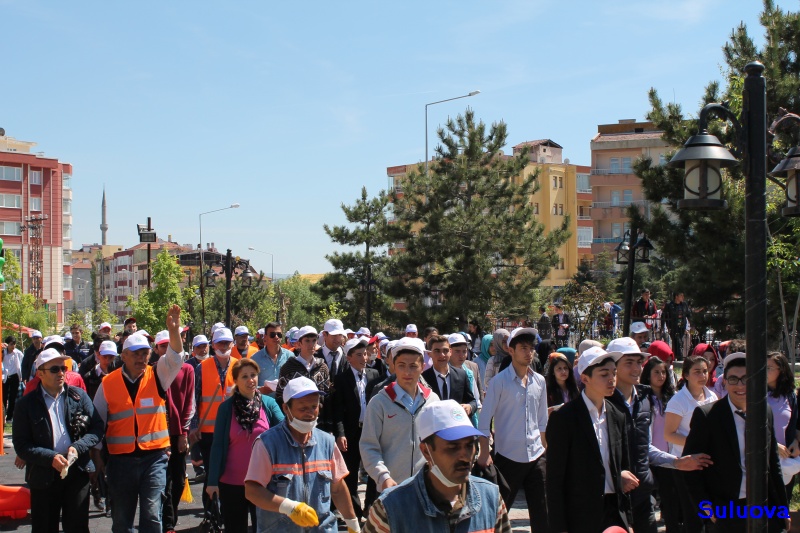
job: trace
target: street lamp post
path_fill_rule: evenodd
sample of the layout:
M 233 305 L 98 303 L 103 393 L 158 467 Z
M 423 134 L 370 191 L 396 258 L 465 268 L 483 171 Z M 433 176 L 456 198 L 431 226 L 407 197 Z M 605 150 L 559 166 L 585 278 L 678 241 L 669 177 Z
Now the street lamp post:
M 274 255 L 271 253 L 260 250 L 253 247 L 249 247 L 247 248 L 251 251 L 255 251 L 264 254 L 269 255 L 271 258 L 271 283 L 274 283 L 275 279 L 274 278 Z
M 238 257 L 233 257 L 230 249 L 228 249 L 223 263 L 214 263 L 222 266 L 222 270 L 225 277 L 226 285 L 226 304 L 225 323 L 229 328 L 231 325 L 232 283 L 232 278 L 238 269 L 243 287 L 247 288 L 251 287 L 254 276 L 250 269 L 249 260 L 241 259 Z M 217 286 L 212 279 L 218 275 L 210 269 L 208 270 L 206 283 L 210 287 Z
M 720 169 L 736 165 L 738 161 L 708 130 L 709 115 L 714 114 L 732 122 L 738 135 L 733 153 L 745 160 L 745 277 L 746 391 L 745 447 L 747 451 L 745 460 L 747 503 L 751 509 L 768 501 L 768 475 L 767 406 L 766 354 L 767 350 L 767 222 L 766 218 L 767 140 L 766 81 L 763 76 L 764 66 L 755 61 L 745 67 L 741 122 L 724 104 L 707 104 L 700 113 L 698 134 L 689 138 L 684 146 L 670 161 L 670 166 L 684 169 L 684 199 L 678 202 L 678 208 L 705 210 L 724 209 L 727 203 L 721 199 L 722 179 Z M 786 184 L 773 179 L 786 193 L 789 206 L 783 210 L 784 216 L 798 216 L 798 194 L 796 176 L 797 165 L 792 162 L 793 152 L 771 173 L 775 177 L 786 177 Z M 767 531 L 767 517 L 753 518 L 752 513 L 748 519 L 748 532 L 759 533 Z M 786 117 L 782 116 L 773 125 L 774 129 Z
M 442 100 L 426 104 L 425 107 L 425 175 L 428 176 L 428 167 L 429 163 L 428 159 L 428 107 L 432 105 L 474 96 L 481 93 L 477 90 L 464 95 L 452 98 Z
M 615 249 L 617 253 L 617 264 L 623 265 L 627 265 L 626 279 L 624 300 L 623 337 L 629 336 L 633 303 L 633 285 L 636 262 L 646 263 L 650 262 L 649 255 L 653 247 L 645 235 L 638 239 L 639 231 L 634 227 L 630 230 L 626 231 L 622 240 Z
M 240 204 L 238 203 L 232 203 L 230 206 L 201 213 L 198 215 L 199 223 L 199 234 L 200 240 L 199 244 L 200 254 L 200 289 L 202 312 L 202 318 L 203 322 L 202 327 L 203 334 L 206 334 L 205 302 L 204 268 L 204 249 L 202 237 L 202 216 L 208 214 L 225 210 L 239 208 Z

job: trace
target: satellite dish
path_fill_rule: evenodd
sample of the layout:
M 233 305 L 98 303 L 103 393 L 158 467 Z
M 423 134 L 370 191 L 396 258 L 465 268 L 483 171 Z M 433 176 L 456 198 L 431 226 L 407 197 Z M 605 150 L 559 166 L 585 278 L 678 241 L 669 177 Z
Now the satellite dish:
M 565 158 L 564 161 L 565 164 L 570 164 L 570 160 L 569 158 Z
M 0 136 L 5 136 L 5 130 L 2 128 L 0 128 Z

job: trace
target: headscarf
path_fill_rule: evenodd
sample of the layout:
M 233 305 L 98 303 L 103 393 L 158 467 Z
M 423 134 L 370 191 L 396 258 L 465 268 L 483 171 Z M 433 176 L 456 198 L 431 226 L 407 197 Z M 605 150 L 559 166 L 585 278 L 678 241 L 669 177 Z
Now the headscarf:
M 506 340 L 510 335 L 507 329 L 500 328 L 494 331 L 492 343 L 495 349 L 495 363 L 496 363 L 502 360 L 504 356 L 508 354 Z
M 488 361 L 491 356 L 489 350 L 491 344 L 493 340 L 493 334 L 487 334 L 482 337 L 481 346 L 481 350 L 479 355 L 484 362 L 488 362 Z
M 252 433 L 253 426 L 259 419 L 262 406 L 262 401 L 261 394 L 257 392 L 252 399 L 248 399 L 237 390 L 239 389 L 234 389 L 233 398 L 233 413 L 239 425 L 249 433 Z
M 708 361 L 709 368 L 709 372 L 707 384 L 707 387 L 713 387 L 716 382 L 715 368 L 717 367 L 720 361 L 719 355 L 713 345 L 705 343 L 699 343 L 693 351 L 691 355 L 704 357 L 706 352 L 710 351 L 713 354 L 711 360 Z
M 569 347 L 562 347 L 558 348 L 557 352 L 562 354 L 566 357 L 572 367 L 574 362 L 577 351 L 573 348 Z

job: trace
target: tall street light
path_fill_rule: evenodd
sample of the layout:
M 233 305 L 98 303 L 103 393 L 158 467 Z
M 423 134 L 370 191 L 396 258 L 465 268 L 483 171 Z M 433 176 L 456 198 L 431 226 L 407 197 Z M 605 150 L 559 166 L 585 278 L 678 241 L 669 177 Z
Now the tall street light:
M 248 247 L 248 250 L 257 252 L 268 255 L 271 257 L 271 283 L 274 283 L 274 255 L 271 253 L 260 250 L 253 247 Z
M 429 163 L 428 152 L 428 108 L 429 106 L 446 102 L 455 100 L 474 96 L 481 93 L 478 89 L 465 95 L 460 96 L 429 103 L 425 105 L 425 175 L 428 176 L 428 167 Z
M 740 120 L 723 104 L 707 104 L 700 113 L 698 134 L 689 138 L 684 147 L 670 160 L 670 166 L 684 169 L 684 199 L 678 202 L 679 209 L 712 210 L 726 208 L 726 202 L 721 197 L 722 179 L 721 168 L 734 166 L 741 157 L 745 163 L 745 280 L 746 386 L 745 459 L 747 503 L 752 509 L 767 502 L 768 482 L 767 400 L 766 356 L 767 352 L 767 224 L 766 216 L 767 142 L 766 82 L 763 76 L 764 65 L 753 61 L 745 67 L 742 114 Z M 798 209 L 797 166 L 792 160 L 793 152 L 773 170 L 771 179 L 786 192 L 788 207 L 783 210 L 783 216 L 800 216 Z M 733 156 L 708 129 L 708 119 L 713 114 L 732 123 L 737 133 Z M 767 517 L 753 518 L 752 513 L 748 519 L 748 533 L 767 532 Z M 772 125 L 775 129 L 788 116 L 784 114 Z M 776 177 L 786 177 L 786 183 L 779 181 Z M 795 115 L 793 121 L 800 122 L 800 118 Z
M 633 303 L 633 285 L 635 268 L 636 262 L 645 263 L 650 263 L 649 254 L 654 249 L 652 245 L 645 235 L 638 239 L 639 231 L 634 226 L 631 230 L 626 231 L 622 240 L 615 249 L 617 253 L 617 264 L 623 265 L 627 265 L 627 270 L 624 301 L 623 337 L 629 336 Z
M 235 209 L 240 207 L 240 203 L 234 203 L 227 207 L 200 213 L 198 217 L 199 221 L 199 234 L 200 240 L 199 244 L 200 250 L 200 288 L 202 311 L 202 318 L 203 320 L 202 329 L 204 335 L 206 332 L 205 328 L 206 326 L 205 311 L 204 284 L 204 249 L 202 237 L 202 216 L 208 214 L 229 209 Z

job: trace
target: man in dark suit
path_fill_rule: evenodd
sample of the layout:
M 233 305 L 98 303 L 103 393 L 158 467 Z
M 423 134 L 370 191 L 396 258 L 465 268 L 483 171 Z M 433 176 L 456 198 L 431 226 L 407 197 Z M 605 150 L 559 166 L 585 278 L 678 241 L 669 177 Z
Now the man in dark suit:
M 559 347 L 563 347 L 567 346 L 571 321 L 570 316 L 564 312 L 562 306 L 557 303 L 554 307 L 556 312 L 552 318 L 552 325 L 553 337 Z
M 552 412 L 547 427 L 547 464 L 546 479 L 548 515 L 551 533 L 599 533 L 612 526 L 627 528 L 630 522 L 630 504 L 628 493 L 638 486 L 638 480 L 631 472 L 625 416 L 605 398 L 614 393 L 616 382 L 616 362 L 621 356 L 621 352 L 607 352 L 599 347 L 593 347 L 582 354 L 577 365 L 585 388 L 580 397 Z
M 348 363 L 347 371 L 340 373 L 334 380 L 334 392 L 331 399 L 331 405 L 337 446 L 342 453 L 349 472 L 345 478 L 345 482 L 349 490 L 356 515 L 360 518 L 364 517 L 358 494 L 358 482 L 359 466 L 361 458 L 359 446 L 368 395 L 368 387 L 381 379 L 377 370 L 366 367 L 368 356 L 365 350 L 369 339 L 356 337 L 347 341 L 344 347 L 344 354 Z
M 433 366 L 423 372 L 422 376 L 441 400 L 452 399 L 462 405 L 469 416 L 477 411 L 477 402 L 468 381 L 465 371 L 450 365 L 450 347 L 447 337 L 440 335 L 435 335 L 430 338 L 428 343 Z
M 710 454 L 713 464 L 704 470 L 684 473 L 691 498 L 706 523 L 713 522 L 713 532 L 746 532 L 747 520 L 736 517 L 737 506 L 743 513 L 746 503 L 745 440 L 744 434 L 746 411 L 746 362 L 744 353 L 736 352 L 727 356 L 724 362 L 724 377 L 728 393 L 726 397 L 712 404 L 708 404 L 695 409 L 683 453 L 687 455 L 700 452 Z M 769 532 L 776 532 L 790 528 L 787 496 L 783 483 L 773 426 L 773 417 L 771 409 L 768 414 L 769 462 L 767 507 L 775 506 L 774 518 L 769 520 Z M 730 517 L 733 508 L 735 517 Z
M 335 319 L 331 319 L 325 322 L 323 333 L 323 345 L 314 353 L 314 357 L 323 359 L 327 365 L 332 383 L 337 375 L 344 373 L 347 364 L 342 352 L 342 347 L 346 336 L 342 321 Z

